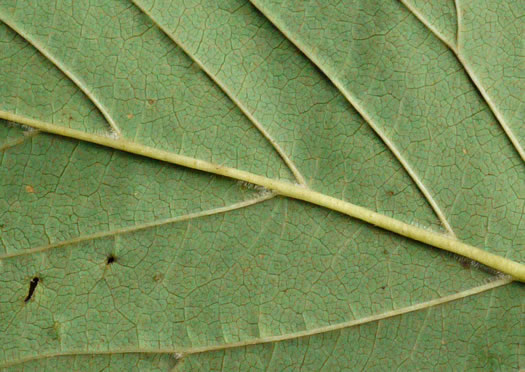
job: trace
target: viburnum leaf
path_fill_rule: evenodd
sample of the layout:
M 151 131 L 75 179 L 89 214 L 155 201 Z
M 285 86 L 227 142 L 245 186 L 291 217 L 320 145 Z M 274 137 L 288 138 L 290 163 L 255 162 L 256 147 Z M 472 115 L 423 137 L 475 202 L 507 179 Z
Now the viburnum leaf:
M 395 1 L 157 0 L 27 1 L 3 0 L 0 4 L 0 209 L 0 368 L 7 370 L 278 370 L 517 370 L 523 367 L 523 283 L 525 279 L 524 54 L 525 6 L 518 1 Z

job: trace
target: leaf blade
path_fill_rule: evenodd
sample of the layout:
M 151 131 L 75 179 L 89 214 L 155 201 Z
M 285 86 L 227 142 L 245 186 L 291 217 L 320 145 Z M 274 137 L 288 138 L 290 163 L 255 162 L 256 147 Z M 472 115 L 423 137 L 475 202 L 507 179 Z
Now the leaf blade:
M 194 200 L 188 211 L 207 210 L 214 205 L 226 213 L 205 216 L 208 212 L 197 212 L 196 219 L 181 221 L 175 217 L 172 224 L 160 224 L 167 215 L 165 208 L 154 203 L 136 208 L 129 202 L 119 203 L 115 193 L 105 203 L 93 205 L 92 213 L 104 214 L 106 208 L 116 208 L 124 217 L 128 214 L 134 220 L 153 221 L 141 225 L 142 229 L 109 230 L 104 226 L 93 228 L 104 236 L 93 235 L 82 241 L 68 242 L 65 234 L 75 230 L 75 224 L 65 219 L 67 212 L 56 210 L 50 214 L 64 221 L 61 232 L 51 231 L 50 238 L 62 245 L 60 249 L 51 248 L 25 255 L 12 255 L 0 261 L 2 276 L 8 284 L 0 293 L 2 313 L 8 320 L 6 340 L 23 338 L 2 351 L 5 361 L 15 358 L 36 357 L 64 349 L 74 353 L 84 353 L 87 345 L 89 353 L 105 352 L 112 353 L 124 350 L 169 352 L 200 347 L 224 347 L 238 340 L 249 343 L 260 339 L 260 335 L 271 337 L 312 332 L 323 327 L 337 327 L 367 316 L 380 316 L 390 309 L 404 309 L 425 304 L 477 288 L 491 276 L 463 263 L 463 268 L 452 257 L 424 248 L 420 245 L 331 212 L 333 205 L 328 205 L 328 210 L 281 197 L 250 205 L 261 190 L 250 190 L 253 186 L 222 180 L 219 188 L 215 183 L 208 185 L 206 179 L 211 176 L 188 171 L 188 177 L 196 176 L 200 181 L 195 183 Z M 216 35 L 217 53 L 212 49 L 198 55 L 205 61 L 228 54 L 227 44 L 228 38 L 216 25 L 224 25 L 223 30 L 235 26 L 243 37 L 252 24 L 260 27 L 261 33 L 252 40 L 263 43 L 254 50 L 267 57 L 251 65 L 256 69 L 245 73 L 222 75 L 222 84 L 236 93 L 239 104 L 247 108 L 258 101 L 265 102 L 271 97 L 252 82 L 266 76 L 269 81 L 278 82 L 279 64 L 296 61 L 306 72 L 297 79 L 286 77 L 283 92 L 287 94 L 278 106 L 279 115 L 286 111 L 286 105 L 297 106 L 299 115 L 290 120 L 294 125 L 292 140 L 287 142 L 286 131 L 270 135 L 277 140 L 284 139 L 282 149 L 287 151 L 299 170 L 308 169 L 304 174 L 312 188 L 320 192 L 319 199 L 332 196 L 339 200 L 350 200 L 393 217 L 421 226 L 437 228 L 435 219 L 425 202 L 405 174 L 398 175 L 400 168 L 386 154 L 384 146 L 361 128 L 358 120 L 349 119 L 355 114 L 334 91 L 325 78 L 301 55 L 292 58 L 294 48 L 262 17 L 252 10 L 247 2 L 225 0 L 218 9 L 215 2 L 208 4 L 213 17 L 208 17 L 204 29 L 220 30 Z M 395 129 L 402 128 L 410 139 L 407 154 L 428 161 L 420 164 L 414 161 L 413 166 L 423 171 L 425 179 L 447 217 L 453 216 L 450 224 L 466 242 L 493 250 L 500 254 L 511 254 L 519 260 L 523 253 L 521 247 L 522 240 L 523 182 L 522 166 L 502 132 L 486 123 L 491 120 L 482 101 L 477 99 L 461 73 L 450 68 L 452 79 L 433 70 L 419 71 L 414 63 L 416 73 L 408 79 L 415 91 L 424 92 L 416 83 L 427 79 L 454 83 L 460 94 L 453 98 L 465 104 L 450 108 L 453 118 L 442 131 L 457 134 L 448 137 L 439 131 L 440 127 L 427 127 L 431 135 L 441 140 L 430 144 L 430 157 L 425 158 L 425 152 L 416 150 L 429 145 L 421 131 L 410 131 L 398 122 Z M 51 125 L 51 130 L 63 134 L 75 128 L 74 137 L 98 141 L 106 146 L 117 146 L 120 142 L 102 135 L 103 131 L 92 134 L 98 122 L 107 126 L 98 113 L 80 122 L 63 123 L 58 115 L 80 104 L 84 113 L 96 112 L 83 95 L 69 85 L 59 74 L 51 73 L 55 82 L 49 94 L 40 89 L 46 80 L 39 77 L 44 71 L 53 71 L 42 63 L 33 63 L 31 68 L 22 68 L 27 62 L 11 53 L 9 59 L 0 60 L 0 72 L 16 71 L 15 76 L 31 73 L 26 82 L 14 82 L 14 86 L 23 88 L 11 90 L 11 85 L 2 86 L 1 93 L 11 107 L 3 113 L 18 115 L 24 119 L 33 118 L 40 124 Z M 27 167 L 27 174 L 47 174 L 50 168 L 46 168 L 45 161 L 36 161 L 42 154 L 30 151 L 25 154 L 20 149 L 28 145 L 19 131 L 14 142 L 8 141 L 10 147 L 3 151 L 2 164 L 4 172 L 16 187 L 0 189 L 10 200 L 9 208 L 28 205 L 31 197 L 38 196 L 43 204 L 51 207 L 59 194 L 51 192 L 47 195 L 37 195 L 40 191 L 39 185 L 32 182 L 28 185 L 4 167 L 14 161 L 22 163 L 24 156 L 31 159 L 30 164 L 44 164 L 44 167 Z M 257 155 L 238 165 L 240 146 L 224 147 L 231 152 L 234 166 L 218 167 L 216 162 L 204 162 L 209 172 L 228 169 L 236 175 L 246 175 L 245 170 L 257 170 L 244 180 L 257 179 L 288 187 L 283 181 L 293 179 L 276 154 L 266 158 L 273 151 L 271 146 L 263 147 L 266 140 L 261 136 L 253 145 Z M 164 161 L 174 158 L 198 161 L 202 158 L 215 161 L 213 148 L 206 154 L 194 152 L 195 146 L 162 149 L 164 138 L 146 128 L 153 123 L 162 123 L 167 128 L 174 128 L 169 116 L 160 116 L 155 111 L 156 103 L 146 103 L 152 106 L 142 111 L 140 120 L 143 125 L 130 142 L 148 158 L 166 150 Z M 130 42 L 120 35 L 99 33 L 94 24 L 115 22 L 115 18 L 105 17 L 115 13 L 102 14 L 103 6 L 96 6 L 92 12 L 81 8 L 58 7 L 63 19 L 57 19 L 57 14 L 51 14 L 50 26 L 65 26 L 72 19 L 86 23 L 87 40 L 83 35 L 63 38 L 73 50 L 76 43 L 83 46 L 90 45 L 89 37 L 97 34 L 101 38 L 125 40 L 132 52 L 140 50 L 137 43 Z M 423 61 L 425 67 L 450 69 L 448 57 L 441 55 L 442 45 L 437 42 L 408 15 L 402 25 L 408 31 L 406 40 L 408 47 L 421 40 L 425 56 L 438 56 L 436 65 Z M 132 18 L 122 17 L 120 32 L 129 32 L 131 23 L 139 30 L 148 30 L 149 39 L 132 32 L 126 35 L 139 36 L 133 40 L 157 43 L 152 56 L 162 54 L 162 47 L 170 55 L 173 45 L 141 15 L 116 2 L 118 9 L 125 9 Z M 508 347 L 493 346 L 501 360 L 489 356 L 482 361 L 502 365 L 501 359 L 510 360 L 513 367 L 520 364 L 520 357 L 516 358 L 514 336 L 506 334 L 499 343 Z M 217 106 L 201 107 L 193 112 L 203 117 L 215 118 L 224 112 L 223 104 L 231 111 L 239 111 L 212 84 L 208 90 L 216 100 Z M 168 182 L 163 178 L 159 188 L 153 188 L 150 196 L 162 198 L 162 188 L 169 190 L 167 198 L 177 197 L 177 189 L 184 186 L 184 179 L 178 179 Z M 418 351 L 417 345 L 424 345 L 439 341 L 434 333 L 408 332 L 406 340 Z M 42 135 L 30 139 L 32 144 L 45 142 L 52 138 L 57 149 L 64 150 L 74 142 L 77 149 L 90 147 L 79 142 Z M 75 150 L 71 159 L 71 167 L 84 163 L 89 164 L 88 158 L 98 159 L 108 149 L 98 148 L 92 153 Z M 270 131 L 275 129 L 272 125 L 286 122 L 261 114 L 268 111 L 256 109 L 253 118 Z M 88 166 L 78 173 L 77 183 L 92 188 L 93 180 L 89 176 L 96 173 L 97 166 Z M 41 275 L 41 280 L 31 298 L 21 309 L 19 305 L 27 295 L 28 281 L 36 275 Z M 301 345 L 297 353 L 307 367 L 316 365 L 315 354 L 306 354 L 308 346 L 300 340 Z M 121 177 L 124 181 L 119 185 L 112 184 L 113 189 L 142 190 L 143 184 Z M 18 219 L 18 229 L 32 238 L 45 236 L 41 233 L 29 234 L 33 221 Z M 248 42 L 239 52 L 243 60 L 253 62 L 251 38 L 244 38 Z M 56 91 L 68 93 L 68 89 L 78 97 L 73 105 L 57 98 Z M 149 174 L 148 186 L 155 178 L 153 170 L 161 169 L 156 162 L 147 161 L 145 174 Z M 59 191 L 73 197 L 76 191 L 69 188 L 66 177 L 56 184 Z M 428 312 L 418 311 L 411 316 L 424 324 L 431 324 Z M 382 87 L 371 84 L 368 91 L 355 93 L 361 98 L 379 93 Z M 122 72 L 129 71 L 125 69 L 104 75 L 109 86 L 119 79 Z M 334 135 L 334 143 L 327 141 L 321 146 L 316 142 L 329 128 Z M 197 10 L 192 19 L 199 21 L 193 27 L 199 37 L 204 14 Z M 243 93 L 235 78 L 255 79 L 245 86 L 254 94 Z M 344 149 L 347 143 L 339 138 L 352 138 L 357 145 L 353 155 Z M 137 169 L 121 167 L 106 169 L 109 174 L 132 173 Z M 191 28 L 176 33 L 178 38 L 190 37 L 184 41 L 191 51 Z M 330 120 L 323 120 L 322 111 L 328 111 L 326 118 L 343 119 L 344 125 L 328 127 Z M 502 310 L 510 312 L 518 308 L 509 302 L 497 300 Z M 182 144 L 196 127 L 192 124 L 182 128 Z M 284 354 L 276 353 L 269 365 L 277 366 L 286 359 Z M 396 186 L 394 203 L 381 196 L 387 193 L 392 185 Z M 265 39 L 271 41 L 280 40 L 273 55 L 264 43 Z M 233 205 L 240 203 L 241 209 L 228 211 L 220 206 L 229 205 L 224 198 L 233 201 Z M 475 302 L 463 302 L 459 308 L 465 313 L 477 306 Z M 378 67 L 380 73 L 396 73 L 397 65 Z M 30 82 L 39 90 L 40 102 L 32 100 Z M 210 48 L 210 35 L 203 35 L 199 48 Z M 146 92 L 166 92 L 162 86 L 151 84 Z M 519 298 L 521 287 L 510 284 L 514 290 L 506 295 Z M 372 20 L 381 20 L 380 12 L 392 6 L 386 1 Z M 429 110 L 433 121 L 441 113 L 432 109 L 432 105 L 421 105 Z M 235 123 L 252 124 L 239 112 Z M 63 36 L 50 34 L 51 45 L 60 48 L 55 42 Z M 227 62 L 221 71 L 235 70 L 235 64 Z M 124 165 L 142 161 L 135 157 L 128 157 Z M 308 26 L 298 34 L 297 41 L 309 33 Z M 295 97 L 286 88 L 292 84 L 299 94 Z M 213 125 L 221 131 L 225 122 L 220 119 Z M 121 116 L 127 113 L 119 103 L 115 108 Z M 335 349 L 334 357 L 340 357 L 346 347 Z M 212 192 L 212 197 L 198 203 L 199 193 L 203 197 Z M 468 349 L 468 342 L 455 339 L 463 349 Z M 184 2 L 184 12 L 193 12 L 189 2 Z M 10 51 L 12 38 L 7 40 L 3 50 Z M 339 116 L 331 114 L 338 109 L 350 112 Z M 391 86 L 397 79 L 388 77 L 384 83 Z M 347 65 L 335 67 L 334 72 L 344 72 Z M 318 82 L 307 89 L 296 89 L 302 86 L 308 87 L 308 81 Z M 396 320 L 383 320 L 384 324 L 395 326 Z M 464 355 L 473 355 L 467 351 L 457 356 L 460 364 Z M 484 299 L 482 309 L 490 308 L 494 304 L 491 299 L 489 307 Z M 322 63 L 329 65 L 333 63 L 329 55 Z M 156 77 L 162 76 L 161 70 L 151 70 Z M 134 62 L 127 57 L 121 67 Z M 302 111 L 309 107 L 318 107 L 318 111 Z M 256 351 L 252 361 L 265 353 Z M 414 115 L 412 111 L 400 110 L 401 114 Z M 328 102 L 322 100 L 323 94 L 332 97 Z M 293 185 L 291 190 L 299 196 L 299 189 Z M 271 66 L 269 73 L 265 75 L 260 71 Z M 406 355 L 403 350 L 396 349 L 396 355 Z M 410 190 L 398 197 L 399 189 Z M 286 74 L 297 70 L 286 66 Z M 437 168 L 424 168 L 430 164 L 439 164 Z M 396 365 L 396 357 L 392 356 L 388 361 Z M 141 54 L 142 62 L 138 66 L 148 66 Z M 70 30 L 68 25 L 62 28 L 67 35 Z M 129 82 L 137 81 L 135 76 L 129 76 Z M 373 145 L 373 151 L 367 152 L 367 145 Z M 348 167 L 354 161 L 363 165 Z M 312 130 L 309 138 L 303 129 Z M 400 15 L 394 8 L 393 19 Z M 111 33 L 118 29 L 113 25 L 109 29 Z M 116 102 L 110 94 L 107 102 Z M 519 325 L 513 324 L 513 330 L 520 330 Z M 289 1 L 279 11 L 286 11 Z M 333 156 L 322 149 L 332 149 Z M 59 326 L 51 321 L 57 316 Z M 424 95 L 418 98 L 427 99 L 433 95 Z M 482 331 L 485 340 L 490 332 Z M 293 16 L 289 25 L 297 24 Z M 380 101 L 388 103 L 388 98 L 382 97 Z M 166 276 L 157 275 L 156 268 Z M 146 146 L 141 140 L 152 141 Z M 334 168 L 330 164 L 345 164 Z M 412 355 L 408 355 L 408 362 L 414 359 Z M 115 157 L 123 156 L 114 150 Z M 248 164 L 255 159 L 258 165 Z M 151 314 L 160 317 L 156 322 Z M 45 217 L 35 213 L 36 219 Z M 247 29 L 239 26 L 244 21 Z M 26 53 L 31 48 L 21 47 Z M 364 66 L 363 74 L 370 73 Z M 83 21 L 79 15 L 88 15 Z M 99 20 L 93 23 L 93 14 Z M 54 102 L 58 102 L 59 110 L 54 106 Z M 255 140 L 258 132 L 252 131 Z M 302 82 L 294 86 L 294 80 Z M 349 131 L 342 130 L 348 124 Z M 200 83 L 207 80 L 196 78 Z M 448 141 L 440 141 L 444 138 L 453 139 Z M 241 355 L 246 349 L 239 348 Z M 73 13 L 63 12 L 69 8 Z M 12 104 L 13 97 L 19 101 Z M 179 106 L 173 111 L 181 112 Z M 308 146 L 302 148 L 303 140 Z M 478 340 L 472 345 L 480 346 Z M 306 27 L 312 18 L 307 18 Z M 361 42 L 358 37 L 352 42 Z M 24 45 L 17 41 L 13 45 Z M 328 2 L 328 8 L 335 3 Z M 193 77 L 202 75 L 190 73 Z M 118 94 L 127 92 L 124 88 Z M 433 163 L 427 159 L 439 160 Z M 116 218 L 116 224 L 123 222 Z M 65 174 L 73 174 L 68 169 Z M 45 341 L 47 346 L 39 346 Z M 450 194 L 458 190 L 456 195 Z

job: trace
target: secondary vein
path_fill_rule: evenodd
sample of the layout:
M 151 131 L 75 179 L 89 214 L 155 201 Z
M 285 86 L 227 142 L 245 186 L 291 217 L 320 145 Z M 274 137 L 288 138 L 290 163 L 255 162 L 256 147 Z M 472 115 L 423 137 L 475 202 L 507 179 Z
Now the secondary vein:
M 9 367 L 32 361 L 56 357 L 60 357 L 82 355 L 98 355 L 121 354 L 137 353 L 152 354 L 172 354 L 178 359 L 183 358 L 189 355 L 255 345 L 276 342 L 280 342 L 305 337 L 314 336 L 323 333 L 337 331 L 348 328 L 402 315 L 417 311 L 423 310 L 472 296 L 510 284 L 512 280 L 508 278 L 499 278 L 489 283 L 450 295 L 416 304 L 390 311 L 328 326 L 315 328 L 308 330 L 279 335 L 260 338 L 256 338 L 239 342 L 190 348 L 176 347 L 170 348 L 148 349 L 140 347 L 102 351 L 65 351 L 25 357 L 20 359 L 8 362 L 0 365 L 1 368 Z
M 85 85 L 85 84 L 66 68 L 63 64 L 47 51 L 47 50 L 34 40 L 33 40 L 14 23 L 7 19 L 0 12 L 0 20 L 31 45 L 71 80 L 88 98 L 105 118 L 111 128 L 119 138 L 122 134 L 119 128 L 105 107 Z
M 273 17 L 266 12 L 258 5 L 256 1 L 249 0 L 270 22 L 314 64 L 318 67 L 340 92 L 383 142 L 405 170 L 414 182 L 429 204 L 434 212 L 450 235 L 454 237 L 455 235 L 444 213 L 441 209 L 419 177 L 395 145 L 375 123 L 367 112 L 357 101 L 353 96 L 343 85 L 339 80 L 334 77 L 304 45 L 293 38 L 288 30 L 280 27 Z
M 273 198 L 276 195 L 272 193 L 268 193 L 258 197 L 222 207 L 196 212 L 152 222 L 132 226 L 114 230 L 100 232 L 77 237 L 72 239 L 18 252 L 0 255 L 0 260 L 20 256 L 43 252 L 55 248 L 62 247 L 84 241 L 123 234 L 141 230 L 148 228 L 156 227 L 172 223 L 182 222 L 197 218 L 219 214 L 247 207 Z
M 315 328 L 308 330 L 297 332 L 276 336 L 271 336 L 228 344 L 207 346 L 198 348 L 192 348 L 185 350 L 178 350 L 182 353 L 183 357 L 187 355 L 245 346 L 284 341 L 303 337 L 307 337 L 329 332 L 336 331 L 355 326 L 369 323 L 418 311 L 426 309 L 475 295 L 512 283 L 512 279 L 506 278 L 500 278 L 486 284 L 453 294 L 439 298 L 419 303 L 394 310 L 361 318 L 322 327 Z
M 142 12 L 166 35 L 178 46 L 183 50 L 185 54 L 199 66 L 214 83 L 223 91 L 259 131 L 268 141 L 270 144 L 283 160 L 294 176 L 299 184 L 306 186 L 306 180 L 294 163 L 271 135 L 257 119 L 239 99 L 232 93 L 230 89 L 217 78 L 200 60 L 197 56 L 190 52 L 184 43 L 172 33 L 167 30 L 157 22 L 150 12 L 145 9 L 134 0 L 129 0 Z

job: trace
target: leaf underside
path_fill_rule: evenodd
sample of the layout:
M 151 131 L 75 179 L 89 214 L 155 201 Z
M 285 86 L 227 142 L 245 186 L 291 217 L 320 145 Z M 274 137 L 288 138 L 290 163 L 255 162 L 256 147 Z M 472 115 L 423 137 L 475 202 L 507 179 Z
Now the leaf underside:
M 0 111 L 87 134 L 127 140 L 141 145 L 292 183 L 364 207 L 519 262 L 525 262 L 524 73 L 524 4 L 516 1 L 338 1 L 315 2 L 266 0 L 242 1 L 134 0 L 71 2 L 5 0 L 0 3 Z M 226 370 L 466 370 L 517 370 L 525 364 L 523 341 L 524 286 L 478 264 L 321 207 L 274 194 L 255 185 L 86 142 L 45 133 L 11 122 L 0 122 L 0 366 L 6 370 Z M 40 278 L 29 297 L 30 281 Z

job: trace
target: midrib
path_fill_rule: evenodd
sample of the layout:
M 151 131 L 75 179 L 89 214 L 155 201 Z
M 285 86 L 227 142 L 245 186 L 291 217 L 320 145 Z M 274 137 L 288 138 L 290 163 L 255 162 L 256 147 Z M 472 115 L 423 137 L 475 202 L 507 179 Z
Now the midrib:
M 205 172 L 227 177 L 257 185 L 281 195 L 304 201 L 342 213 L 405 237 L 417 241 L 470 258 L 499 271 L 510 275 L 518 280 L 525 282 L 525 265 L 461 242 L 453 238 L 417 227 L 359 206 L 312 190 L 300 185 L 265 177 L 238 169 L 232 168 L 150 147 L 137 143 L 118 138 L 88 133 L 22 116 L 4 111 L 0 111 L 0 118 L 26 125 L 47 132 L 97 144 L 104 146 Z

